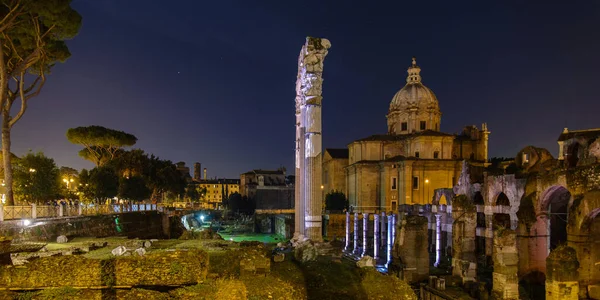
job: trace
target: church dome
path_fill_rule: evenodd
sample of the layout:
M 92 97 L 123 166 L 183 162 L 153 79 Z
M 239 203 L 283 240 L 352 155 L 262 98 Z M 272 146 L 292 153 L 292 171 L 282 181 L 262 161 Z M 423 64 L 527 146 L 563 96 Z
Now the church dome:
M 425 130 L 434 130 L 438 131 L 441 118 L 441 113 L 438 101 L 433 91 L 422 84 L 420 73 L 421 69 L 416 63 L 416 58 L 413 57 L 412 64 L 408 69 L 407 83 L 403 88 L 394 95 L 390 104 L 388 115 L 388 130 L 390 134 L 410 133 Z

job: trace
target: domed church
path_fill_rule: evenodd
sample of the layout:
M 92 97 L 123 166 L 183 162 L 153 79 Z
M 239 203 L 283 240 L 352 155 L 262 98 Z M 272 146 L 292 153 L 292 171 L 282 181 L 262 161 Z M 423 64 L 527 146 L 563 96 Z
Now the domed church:
M 485 123 L 480 130 L 475 126 L 466 126 L 460 134 L 450 134 L 441 132 L 440 127 L 442 115 L 437 98 L 431 89 L 427 88 L 422 82 L 421 71 L 414 57 L 409 68 L 405 86 L 392 97 L 387 116 L 387 134 L 374 135 L 354 141 L 348 145 L 348 164 L 345 168 L 345 186 L 341 189 L 346 190 L 350 205 L 355 212 L 367 212 L 396 211 L 399 204 L 431 204 L 435 189 L 453 187 L 459 177 L 463 159 L 473 164 L 486 164 L 488 157 L 488 137 L 490 133 Z

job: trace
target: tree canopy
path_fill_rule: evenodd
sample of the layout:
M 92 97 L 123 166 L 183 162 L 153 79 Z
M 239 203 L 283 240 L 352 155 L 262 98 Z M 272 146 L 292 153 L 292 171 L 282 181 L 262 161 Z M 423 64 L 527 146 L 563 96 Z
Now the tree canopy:
M 327 210 L 343 211 L 344 209 L 348 209 L 349 202 L 344 194 L 344 193 L 338 191 L 335 191 L 328 193 L 325 198 L 325 205 Z
M 109 161 L 115 158 L 118 152 L 122 150 L 122 147 L 135 145 L 137 138 L 133 135 L 125 132 L 107 128 L 100 126 L 92 125 L 94 126 L 89 126 L 73 128 L 68 129 L 66 136 L 69 141 L 74 144 L 78 144 L 84 146 L 84 149 L 79 152 L 80 156 L 93 162 L 98 166 L 102 166 Z
M 22 117 L 26 111 L 30 100 L 39 94 L 46 81 L 46 76 L 57 62 L 63 62 L 71 55 L 65 41 L 76 36 L 81 26 L 81 17 L 70 5 L 72 0 L 56 0 L 46 1 L 24 0 L 2 0 L 0 7 L 0 112 L 2 119 L 1 125 L 2 131 L 2 146 L 7 205 L 13 205 L 13 176 L 10 153 L 11 141 L 11 129 Z M 18 106 L 13 107 L 17 102 Z
M 60 184 L 59 171 L 53 159 L 47 157 L 41 152 L 35 154 L 30 152 L 18 160 L 14 167 L 15 191 L 16 197 L 24 202 L 37 203 L 42 203 L 48 200 L 55 200 L 60 190 Z

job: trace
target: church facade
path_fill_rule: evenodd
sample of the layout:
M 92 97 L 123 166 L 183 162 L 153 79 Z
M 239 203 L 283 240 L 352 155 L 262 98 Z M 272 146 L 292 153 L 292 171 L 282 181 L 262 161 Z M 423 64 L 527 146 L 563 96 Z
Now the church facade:
M 348 145 L 348 164 L 345 168 L 345 189 L 353 211 L 362 212 L 396 211 L 399 204 L 431 204 L 435 189 L 454 187 L 460 174 L 462 161 L 467 160 L 473 164 L 486 164 L 488 157 L 488 137 L 490 133 L 485 123 L 479 130 L 476 126 L 466 126 L 460 135 L 440 132 L 440 128 L 442 112 L 435 94 L 423 84 L 420 73 L 421 70 L 413 57 L 412 65 L 408 69 L 407 84 L 392 97 L 387 117 L 387 134 L 374 135 L 354 141 Z

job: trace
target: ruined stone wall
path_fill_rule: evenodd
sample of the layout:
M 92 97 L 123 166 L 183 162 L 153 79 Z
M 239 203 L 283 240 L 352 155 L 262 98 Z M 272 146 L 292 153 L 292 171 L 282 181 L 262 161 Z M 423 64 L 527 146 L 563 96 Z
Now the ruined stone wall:
M 476 211 L 472 208 L 466 208 L 458 207 L 456 202 L 453 207 L 452 216 L 454 221 L 452 229 L 453 243 L 453 253 L 452 257 L 453 275 L 458 276 L 462 279 L 463 282 L 476 281 L 476 266 L 477 262 L 476 257 L 476 246 L 475 242 L 476 232 Z
M 41 258 L 33 261 L 23 266 L 0 266 L 0 286 L 17 289 L 22 288 L 41 288 L 69 286 L 74 287 L 144 286 L 158 286 L 195 284 L 203 281 L 208 271 L 208 255 L 202 250 L 177 250 L 175 251 L 153 252 L 141 257 L 123 257 L 105 260 L 88 259 L 81 256 L 61 256 Z
M 568 187 L 569 190 L 573 196 L 581 195 L 588 191 L 595 189 L 600 189 L 600 163 L 592 165 L 570 169 L 566 174 Z
M 518 276 L 517 277 L 519 257 L 516 240 L 516 232 L 510 229 L 494 230 L 493 247 L 493 259 L 494 263 L 493 280 L 493 292 L 496 296 L 497 299 L 519 299 Z
M 13 237 L 15 241 L 55 241 L 59 235 L 64 235 L 68 237 L 93 237 L 116 236 L 127 236 L 133 238 L 160 238 L 164 237 L 163 224 L 163 215 L 157 212 L 131 212 L 122 214 L 89 216 L 54 219 L 40 219 L 32 220 L 31 226 L 23 226 L 21 220 L 15 220 L 0 222 L 0 235 L 5 236 Z
M 412 283 L 419 282 L 428 278 L 429 274 L 429 263 L 428 240 L 426 237 L 428 234 L 427 226 L 428 222 L 427 218 L 420 216 L 405 216 L 402 220 L 396 232 L 396 237 L 393 248 L 393 269 L 400 274 L 400 278 Z

